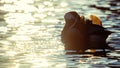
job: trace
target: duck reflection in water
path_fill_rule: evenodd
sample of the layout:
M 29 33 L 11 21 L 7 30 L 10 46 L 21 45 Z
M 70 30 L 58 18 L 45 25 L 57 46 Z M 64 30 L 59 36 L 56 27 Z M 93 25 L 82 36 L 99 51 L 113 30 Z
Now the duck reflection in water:
M 75 54 L 83 53 L 87 53 L 88 52 L 84 52 L 88 49 L 103 49 L 104 53 L 105 51 L 105 49 L 109 49 L 112 48 L 108 46 L 106 42 L 107 37 L 111 34 L 111 32 L 107 30 L 103 27 L 102 28 L 102 23 L 98 17 L 93 15 L 90 16 L 90 19 L 92 20 L 87 19 L 86 21 L 84 17 L 85 16 L 79 16 L 79 14 L 77 12 L 73 11 L 69 12 L 64 15 L 65 22 L 66 22 L 61 34 L 61 39 L 62 41 L 65 45 L 65 49 L 67 52 L 65 53 L 70 54 L 76 53 Z

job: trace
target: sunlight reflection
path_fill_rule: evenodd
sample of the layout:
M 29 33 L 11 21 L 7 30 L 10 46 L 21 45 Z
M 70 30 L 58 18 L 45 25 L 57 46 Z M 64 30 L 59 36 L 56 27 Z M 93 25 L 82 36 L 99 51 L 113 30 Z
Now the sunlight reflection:
M 14 66 L 13 68 L 62 68 L 60 67 L 65 68 L 65 64 L 66 66 L 68 63 L 68 68 L 69 66 L 69 62 L 73 67 L 70 68 L 77 67 L 87 68 L 91 68 L 93 67 L 88 67 L 92 64 L 105 64 L 109 61 L 105 58 L 101 57 L 96 57 L 88 56 L 81 54 L 81 56 L 74 56 L 70 55 L 70 61 L 69 59 L 68 61 L 69 57 L 65 57 L 64 45 L 62 43 L 60 37 L 61 39 L 61 34 L 60 36 L 61 31 L 64 26 L 64 14 L 69 11 L 77 11 L 81 14 L 79 15 L 88 15 L 89 13 L 93 13 L 98 15 L 99 16 L 104 17 L 108 16 L 108 11 L 106 15 L 105 12 L 101 12 L 101 10 L 97 10 L 94 8 L 90 8 L 91 3 L 100 4 L 94 0 L 91 1 L 87 0 L 79 0 L 81 1 L 73 0 L 27 0 L 0 0 L 0 13 L 1 17 L 0 18 L 0 22 L 4 22 L 0 24 L 0 50 L 0 62 L 2 59 L 2 64 L 1 62 L 0 67 L 3 66 L 2 68 L 11 68 L 13 67 L 9 67 L 13 64 Z M 111 25 L 116 25 L 116 23 L 114 23 L 106 21 L 108 23 L 104 24 L 112 27 L 109 23 L 113 24 Z M 112 55 L 119 56 L 114 53 L 113 54 L 109 54 Z M 114 36 L 111 37 L 118 37 L 118 35 Z
M 33 60 L 33 63 L 34 61 L 36 65 L 36 62 L 40 62 L 43 63 L 39 66 L 45 66 L 43 65 L 48 66 L 49 65 L 47 59 L 45 58 L 46 59 L 42 58 L 38 60 L 38 59 Z
M 39 26 L 27 25 L 23 25 L 25 26 L 20 27 L 16 33 L 16 34 L 20 35 L 24 35 L 22 34 L 27 35 L 25 34 L 29 35 L 38 33 L 38 32 L 40 28 Z
M 0 8 L 3 10 L 11 12 L 17 12 L 15 11 L 26 12 L 32 12 L 36 10 L 36 8 L 32 5 L 29 5 L 29 3 L 32 3 L 33 4 L 33 0 L 28 0 L 30 1 L 24 0 L 19 0 L 21 1 L 13 0 L 14 1 L 8 0 L 4 0 L 6 1 L 2 1 L 0 2 L 7 3 L 13 3 L 11 4 L 4 4 L 4 6 Z
M 2 32 L 2 34 L 7 32 L 8 31 L 7 27 L 2 27 L 4 26 L 0 27 L 0 35 Z
M 43 19 L 48 16 L 46 14 L 36 13 L 38 14 L 34 14 L 33 17 L 37 18 L 39 21 L 39 19 Z
M 6 23 L 8 23 L 10 25 L 14 25 L 19 26 L 17 25 L 22 25 L 29 22 L 34 22 L 35 21 L 31 14 L 17 13 L 10 13 L 5 15 L 5 19 Z
M 52 6 L 52 3 L 49 1 L 44 1 L 43 4 L 45 5 Z
M 29 3 L 33 3 L 35 1 L 31 0 L 27 1 L 29 0 L 1 0 L 0 2 L 3 3 L 13 3 L 20 2 Z
M 39 57 L 35 54 L 31 54 L 30 56 L 29 54 L 27 59 L 26 57 L 26 62 L 28 63 L 32 63 L 32 68 L 34 68 L 41 67 L 39 68 L 44 67 L 48 67 L 52 64 L 50 63 L 49 63 L 46 57 Z
M 42 19 L 42 22 L 51 23 L 56 23 L 60 21 L 56 19 L 52 20 L 54 19 Z
M 33 12 L 37 9 L 35 7 L 31 5 L 27 5 L 26 3 L 21 3 L 23 4 L 19 3 L 14 6 L 16 6 L 16 10 L 26 12 L 24 13 Z
M 69 5 L 65 2 L 64 2 L 60 3 L 60 5 L 61 7 L 65 7 Z
M 2 7 L 0 7 L 1 10 L 12 12 L 15 12 L 16 8 L 15 6 L 7 4 L 6 4 Z
M 18 1 L 16 0 L 1 0 L 0 2 L 3 3 L 12 3 Z
M 8 41 L 4 40 L 0 40 L 0 44 L 6 45 L 10 45 L 11 43 Z M 4 47 L 6 47 L 5 45 Z
M 11 40 L 15 40 L 13 41 L 18 40 L 30 40 L 32 39 L 28 36 L 22 35 L 14 35 L 6 39 Z
M 36 11 L 40 12 L 44 12 L 46 10 L 44 8 L 46 7 L 43 5 L 38 5 L 38 10 Z
M 32 4 L 34 3 L 34 0 L 16 0 L 18 1 L 14 3 L 17 3 L 22 4 L 20 3 Z
M 10 56 L 14 56 L 18 53 L 17 52 L 13 51 L 8 51 L 7 50 L 6 55 Z

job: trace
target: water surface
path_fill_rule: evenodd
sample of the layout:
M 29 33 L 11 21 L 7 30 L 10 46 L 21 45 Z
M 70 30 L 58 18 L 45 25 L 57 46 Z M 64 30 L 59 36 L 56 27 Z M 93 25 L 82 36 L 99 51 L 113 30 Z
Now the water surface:
M 120 59 L 120 54 L 119 56 L 120 50 L 120 22 L 119 12 L 120 6 L 120 2 L 117 0 L 66 0 L 0 0 L 0 68 L 102 68 L 119 67 L 120 63 L 119 61 Z M 94 56 L 89 54 L 69 55 L 65 55 L 64 46 L 65 45 L 61 43 L 61 40 L 60 35 L 65 23 L 63 17 L 65 13 L 71 11 L 76 11 L 81 15 L 85 15 L 83 16 L 88 17 L 88 15 L 93 14 L 97 15 L 103 22 L 103 26 L 109 30 L 114 32 L 115 33 L 111 34 L 107 40 L 110 44 L 109 45 L 115 48 L 115 51 L 111 51 L 106 54 L 110 57 L 106 57 Z

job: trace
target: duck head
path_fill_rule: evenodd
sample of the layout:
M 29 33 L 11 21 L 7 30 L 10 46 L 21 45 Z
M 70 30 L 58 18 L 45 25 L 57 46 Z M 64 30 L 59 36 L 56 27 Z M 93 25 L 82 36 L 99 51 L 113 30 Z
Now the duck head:
M 75 27 L 78 23 L 79 25 L 80 17 L 77 13 L 78 12 L 71 11 L 73 12 L 69 12 L 64 15 L 64 18 L 66 23 L 65 24 L 65 28 L 67 29 L 73 27 Z
M 86 30 L 85 20 L 84 16 L 80 16 L 77 12 L 73 11 L 67 13 L 64 15 L 65 23 L 66 21 L 63 31 L 67 31 L 65 30 L 72 28 L 76 28 L 80 30 L 81 32 L 85 34 Z

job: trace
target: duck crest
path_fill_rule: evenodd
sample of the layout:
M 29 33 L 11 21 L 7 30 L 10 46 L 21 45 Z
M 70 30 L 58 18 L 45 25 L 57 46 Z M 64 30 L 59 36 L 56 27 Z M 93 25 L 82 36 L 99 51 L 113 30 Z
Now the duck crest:
M 92 24 L 96 24 L 97 25 L 102 26 L 102 22 L 98 17 L 94 15 L 90 15 L 90 18 L 92 22 Z

